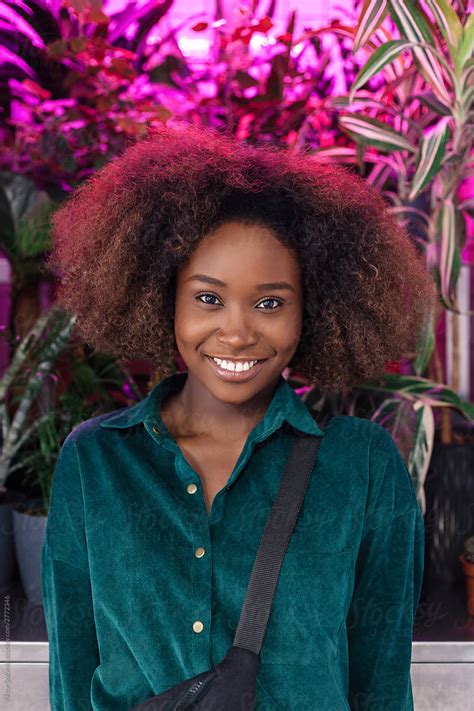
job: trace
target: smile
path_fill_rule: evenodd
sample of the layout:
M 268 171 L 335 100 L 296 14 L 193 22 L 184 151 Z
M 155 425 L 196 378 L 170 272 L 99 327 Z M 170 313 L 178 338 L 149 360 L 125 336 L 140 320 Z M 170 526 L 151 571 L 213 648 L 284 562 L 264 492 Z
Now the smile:
M 246 366 L 246 369 L 242 369 L 245 362 L 241 361 L 239 363 L 240 370 L 233 369 L 233 370 L 226 369 L 226 364 L 233 363 L 235 369 L 237 366 L 237 361 L 220 361 L 220 364 L 215 361 L 212 357 L 206 355 L 206 359 L 210 364 L 215 374 L 223 380 L 237 382 L 246 381 L 256 376 L 265 363 L 267 359 L 259 361 L 249 361 Z

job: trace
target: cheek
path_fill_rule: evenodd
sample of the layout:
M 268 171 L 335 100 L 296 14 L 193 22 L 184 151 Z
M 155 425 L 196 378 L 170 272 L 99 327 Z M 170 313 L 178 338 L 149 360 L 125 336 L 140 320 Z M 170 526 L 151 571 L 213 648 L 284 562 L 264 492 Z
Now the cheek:
M 178 296 L 175 306 L 175 332 L 177 340 L 189 341 L 192 342 L 199 338 L 201 334 L 205 334 L 209 327 L 210 322 L 205 312 L 197 308 L 186 298 L 180 299 Z
M 280 342 L 282 348 L 285 347 L 289 350 L 296 347 L 301 338 L 303 322 L 301 316 L 296 315 L 291 319 L 286 320 L 280 324 L 280 328 L 278 330 L 281 339 Z

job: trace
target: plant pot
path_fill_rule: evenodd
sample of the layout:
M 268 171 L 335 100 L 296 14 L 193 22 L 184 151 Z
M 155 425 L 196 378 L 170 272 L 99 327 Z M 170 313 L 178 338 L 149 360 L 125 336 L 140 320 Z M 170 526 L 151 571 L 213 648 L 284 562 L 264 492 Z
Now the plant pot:
M 464 547 L 464 540 L 474 534 L 474 444 L 443 444 L 435 441 L 431 460 L 424 486 L 426 498 L 426 511 L 424 517 L 425 541 L 424 577 L 428 588 L 433 589 L 444 583 L 451 588 L 464 585 L 463 574 L 458 558 Z
M 467 605 L 468 613 L 471 617 L 474 617 L 474 563 L 469 562 L 466 557 L 466 556 L 463 552 L 458 559 L 460 562 L 465 576 L 466 588 Z
M 41 573 L 41 551 L 44 541 L 47 517 L 44 513 L 44 501 L 40 498 L 28 500 L 18 506 L 13 512 L 14 534 L 16 556 L 18 563 L 20 578 L 26 598 L 32 603 L 42 604 Z
M 26 495 L 21 492 L 12 490 L 8 490 L 0 494 L 0 588 L 6 588 L 11 584 L 18 571 L 18 567 L 15 553 L 13 523 L 13 511 L 14 507 L 26 499 Z

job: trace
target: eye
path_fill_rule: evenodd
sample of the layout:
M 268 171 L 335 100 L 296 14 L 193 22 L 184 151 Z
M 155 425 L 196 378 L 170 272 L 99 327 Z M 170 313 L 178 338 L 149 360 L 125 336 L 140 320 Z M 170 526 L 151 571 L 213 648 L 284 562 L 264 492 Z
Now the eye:
M 201 297 L 210 297 L 216 299 L 218 298 L 213 294 L 211 293 L 203 293 L 198 295 L 194 298 L 199 299 L 201 299 Z M 216 304 L 207 301 L 205 302 L 203 301 L 200 303 L 204 303 L 208 305 L 214 305 Z
M 261 304 L 268 302 L 275 302 L 276 306 L 269 309 L 265 308 L 260 310 L 276 310 L 283 302 L 278 299 L 271 297 L 273 298 L 267 298 L 262 301 Z M 195 298 L 201 300 L 202 298 L 206 298 L 217 299 L 217 296 L 209 292 L 205 292 L 197 295 Z M 208 301 L 202 301 L 200 302 L 209 305 L 216 305 L 215 303 Z
M 265 310 L 277 310 L 275 309 L 283 303 L 278 299 L 272 298 L 266 298 L 260 303 L 270 302 L 274 301 L 277 305 L 276 307 L 269 309 L 262 309 Z

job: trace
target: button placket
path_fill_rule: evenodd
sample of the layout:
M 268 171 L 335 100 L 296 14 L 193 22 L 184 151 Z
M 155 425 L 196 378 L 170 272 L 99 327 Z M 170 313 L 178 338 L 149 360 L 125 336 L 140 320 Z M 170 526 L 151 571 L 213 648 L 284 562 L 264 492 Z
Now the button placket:
M 212 573 L 211 562 L 207 553 L 208 547 L 210 551 L 210 535 L 209 524 L 203 496 L 203 513 L 194 511 L 193 504 L 193 520 L 195 516 L 199 522 L 197 529 L 196 543 L 205 542 L 207 547 L 201 545 L 194 548 L 195 564 L 206 568 L 196 568 L 193 574 L 192 598 L 194 610 L 196 617 L 192 623 L 193 637 L 196 641 L 196 647 L 193 643 L 193 657 L 197 660 L 201 659 L 202 664 L 207 665 L 209 661 L 210 643 L 210 622 L 212 599 Z M 184 485 L 186 493 L 193 496 L 199 491 L 199 484 L 189 480 L 190 474 L 197 478 L 197 474 L 185 459 L 176 444 L 172 442 L 166 443 L 162 440 L 163 436 L 159 426 L 156 422 L 151 425 L 152 433 L 160 438 L 162 444 L 169 444 L 169 448 L 177 454 L 176 470 L 180 477 L 188 478 L 188 483 Z
M 177 444 L 171 439 L 165 436 L 165 433 L 161 429 L 157 422 L 153 421 L 145 420 L 144 425 L 146 430 L 154 440 L 156 442 L 161 446 L 176 455 L 179 451 Z
M 192 570 L 192 616 L 191 620 L 193 635 L 192 653 L 196 662 L 205 667 L 209 663 L 212 598 L 212 554 L 210 529 L 207 517 L 202 511 L 196 511 L 192 506 L 192 552 L 193 558 L 191 562 Z M 187 492 L 193 495 L 198 491 L 200 487 L 191 481 L 186 488 Z

